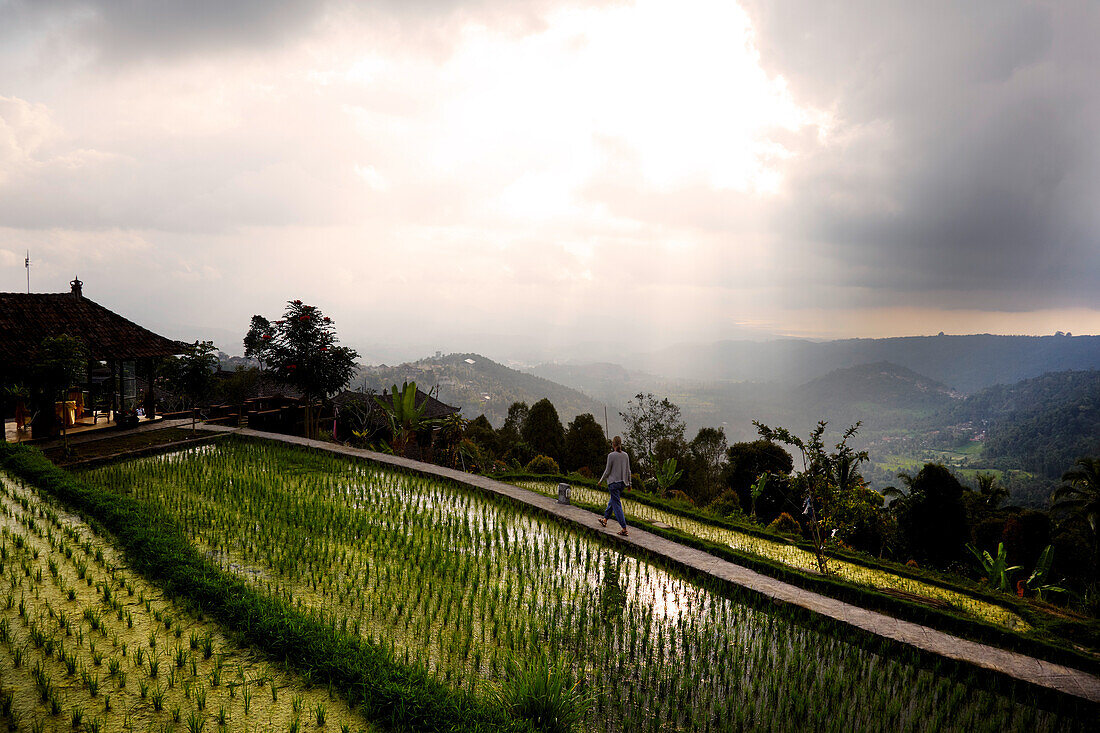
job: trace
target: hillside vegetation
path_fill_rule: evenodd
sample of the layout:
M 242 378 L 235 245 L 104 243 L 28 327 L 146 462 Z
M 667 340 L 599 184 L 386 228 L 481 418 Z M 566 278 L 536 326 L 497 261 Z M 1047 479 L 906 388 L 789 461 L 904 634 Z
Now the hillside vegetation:
M 1003 468 L 1017 468 L 1053 479 L 1059 477 L 1077 456 L 1100 454 L 1100 370 L 1049 373 L 1014 384 L 991 387 L 967 398 L 944 413 L 939 422 L 951 424 L 968 422 L 985 430 L 984 455 Z
M 512 402 L 525 402 L 529 405 L 547 397 L 554 405 L 563 419 L 569 420 L 579 414 L 589 413 L 603 417 L 603 404 L 579 391 L 540 377 L 510 368 L 474 353 L 460 353 L 423 359 L 395 366 L 363 366 L 353 383 L 355 387 L 383 391 L 407 381 L 415 381 L 425 391 L 438 385 L 438 397 L 441 401 L 460 408 L 464 417 L 471 419 L 484 414 L 495 427 L 501 426 Z

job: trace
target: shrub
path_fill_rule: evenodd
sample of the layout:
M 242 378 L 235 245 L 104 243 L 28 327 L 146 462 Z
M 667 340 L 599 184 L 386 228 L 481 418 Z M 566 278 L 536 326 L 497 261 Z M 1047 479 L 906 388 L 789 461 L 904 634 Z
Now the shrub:
M 517 719 L 525 720 L 536 730 L 551 733 L 567 733 L 578 728 L 592 702 L 583 690 L 583 679 L 575 679 L 568 666 L 551 662 L 542 650 L 522 665 L 514 659 L 509 661 L 507 675 L 497 695 L 501 706 Z
M 729 517 L 741 513 L 741 507 L 737 492 L 731 489 L 727 489 L 716 497 L 707 507 L 710 512 L 721 517 Z
M 583 466 L 575 471 L 576 474 L 584 478 L 590 479 L 595 478 L 593 473 L 591 469 L 587 466 Z
M 796 535 L 801 533 L 801 528 L 798 522 L 787 512 L 783 512 L 767 526 L 771 530 L 783 534 L 794 534 Z
M 561 474 L 560 468 L 555 460 L 545 455 L 539 455 L 534 458 L 525 466 L 525 470 L 529 473 L 536 474 Z
M 641 477 L 638 473 L 633 473 L 631 479 L 631 489 L 638 491 L 647 491 L 645 483 Z
M 674 489 L 668 492 L 668 497 L 672 502 L 680 504 L 689 507 L 694 507 L 694 501 L 686 494 L 682 491 Z

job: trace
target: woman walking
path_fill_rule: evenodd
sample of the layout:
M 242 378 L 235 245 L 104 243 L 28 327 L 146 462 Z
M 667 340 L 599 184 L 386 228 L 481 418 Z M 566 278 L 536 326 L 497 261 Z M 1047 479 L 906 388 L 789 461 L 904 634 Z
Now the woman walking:
M 621 502 L 621 492 L 624 487 L 630 487 L 631 475 L 629 457 L 622 449 L 621 436 L 614 436 L 612 443 L 613 451 L 609 453 L 605 470 L 596 485 L 598 485 L 606 480 L 610 495 L 610 499 L 603 517 L 599 519 L 600 524 L 605 527 L 609 518 L 613 515 L 621 527 L 619 534 L 623 536 L 628 536 L 626 521 Z

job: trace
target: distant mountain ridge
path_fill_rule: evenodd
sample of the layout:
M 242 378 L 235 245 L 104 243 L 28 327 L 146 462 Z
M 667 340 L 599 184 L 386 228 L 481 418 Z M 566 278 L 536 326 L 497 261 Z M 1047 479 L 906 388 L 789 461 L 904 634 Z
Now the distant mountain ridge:
M 1100 336 L 1005 336 L 984 334 L 980 335 L 854 339 L 820 342 L 792 339 L 762 342 L 726 341 L 703 345 L 682 345 L 631 357 L 630 367 L 668 377 L 714 381 L 773 381 L 801 384 L 838 369 L 886 361 L 912 370 L 964 393 L 971 393 L 996 384 L 1009 384 L 1048 372 L 1100 368 Z
M 530 405 L 543 398 L 548 398 L 555 407 L 564 426 L 578 414 L 591 413 L 602 421 L 603 404 L 579 391 L 547 379 L 510 368 L 475 353 L 459 353 L 423 359 L 394 366 L 363 366 L 353 384 L 354 388 L 380 391 L 405 381 L 415 381 L 425 391 L 436 385 L 439 389 L 438 397 L 441 401 L 460 408 L 463 416 L 472 419 L 483 413 L 495 427 L 501 427 L 512 402 L 523 401 Z

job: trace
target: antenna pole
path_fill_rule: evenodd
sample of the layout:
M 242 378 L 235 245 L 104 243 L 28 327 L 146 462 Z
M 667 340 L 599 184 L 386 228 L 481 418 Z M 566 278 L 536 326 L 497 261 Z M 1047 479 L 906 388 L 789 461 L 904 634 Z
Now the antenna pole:
M 27 293 L 30 294 L 30 269 L 29 250 L 27 250 L 26 255 L 25 264 L 27 279 Z

